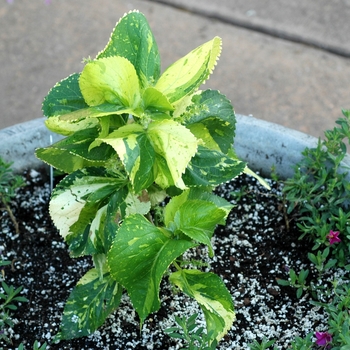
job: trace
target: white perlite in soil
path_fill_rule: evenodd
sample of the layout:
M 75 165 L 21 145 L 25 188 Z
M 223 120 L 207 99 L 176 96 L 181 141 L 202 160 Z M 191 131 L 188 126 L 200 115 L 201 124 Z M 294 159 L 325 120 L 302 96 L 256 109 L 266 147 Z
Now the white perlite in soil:
M 305 255 L 312 247 L 298 238 L 299 234 L 293 227 L 287 233 L 280 198 L 281 187 L 269 180 L 272 190 L 268 191 L 256 183 L 255 179 L 243 176 L 218 188 L 217 193 L 235 204 L 225 227 L 218 227 L 213 238 L 215 257 L 210 259 L 204 246 L 185 254 L 188 259 L 202 259 L 208 264 L 203 269 L 220 274 L 232 295 L 235 306 L 237 319 L 228 333 L 218 345 L 218 349 L 249 349 L 248 344 L 263 338 L 276 339 L 276 347 L 284 350 L 295 336 L 304 336 L 308 333 L 327 330 L 327 319 L 320 309 L 308 303 L 311 297 L 306 293 L 298 300 L 294 289 L 278 286 L 276 278 L 288 279 L 288 271 L 291 267 L 298 272 L 302 269 L 309 269 L 311 276 L 316 274 Z M 49 185 L 33 170 L 27 174 L 28 187 L 19 192 L 13 207 L 21 228 L 21 234 L 16 236 L 8 214 L 2 212 L 0 243 L 2 253 L 4 258 L 13 262 L 12 267 L 5 267 L 6 283 L 15 287 L 24 286 L 23 294 L 30 302 L 21 304 L 15 316 L 16 325 L 13 330 L 6 330 L 14 345 L 0 343 L 6 349 L 15 349 L 21 341 L 31 350 L 34 340 L 50 343 L 47 349 L 124 349 L 180 349 L 184 344 L 169 338 L 162 330 L 175 325 L 174 316 L 190 316 L 194 313 L 199 313 L 198 324 L 204 326 L 205 322 L 197 303 L 179 292 L 174 293 L 166 277 L 161 286 L 161 309 L 146 320 L 140 335 L 138 318 L 126 294 L 123 295 L 121 305 L 106 321 L 102 327 L 89 337 L 52 344 L 51 340 L 57 332 L 66 299 L 78 280 L 91 266 L 91 258 L 70 259 L 66 245 L 53 227 L 48 214 Z M 343 272 L 335 271 L 317 283 L 326 285 Z M 241 199 L 230 194 L 243 188 L 245 193 Z

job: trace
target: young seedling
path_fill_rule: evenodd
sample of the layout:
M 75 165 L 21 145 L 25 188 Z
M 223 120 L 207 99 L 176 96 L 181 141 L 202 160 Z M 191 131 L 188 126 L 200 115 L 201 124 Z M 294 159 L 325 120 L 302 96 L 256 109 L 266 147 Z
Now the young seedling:
M 14 174 L 11 168 L 11 163 L 6 162 L 0 158 L 0 203 L 3 207 L 2 206 L 1 210 L 6 210 L 9 215 L 12 222 L 15 228 L 16 235 L 19 233 L 19 226 L 17 221 L 10 207 L 11 201 L 16 195 L 16 191 L 19 187 L 24 186 L 25 183 L 22 177 Z
M 10 343 L 11 341 L 6 334 L 5 329 L 7 327 L 14 328 L 14 323 L 12 319 L 12 311 L 17 310 L 17 306 L 13 302 L 29 302 L 26 298 L 19 295 L 23 288 L 22 286 L 16 289 L 12 286 L 7 285 L 4 281 L 1 281 L 2 291 L 0 291 L 0 339 L 4 339 L 6 342 Z
M 265 336 L 260 343 L 256 340 L 251 344 L 248 345 L 250 350 L 265 350 L 271 347 L 275 342 L 275 340 L 268 340 Z M 273 347 L 273 350 L 277 350 L 277 348 L 275 347 Z
M 199 314 L 194 314 L 188 318 L 175 316 L 175 320 L 178 326 L 165 329 L 164 332 L 174 339 L 181 339 L 187 343 L 186 347 L 182 348 L 182 350 L 215 350 L 218 341 L 211 342 L 212 337 L 210 335 L 206 334 L 203 327 L 197 327 L 196 320 Z

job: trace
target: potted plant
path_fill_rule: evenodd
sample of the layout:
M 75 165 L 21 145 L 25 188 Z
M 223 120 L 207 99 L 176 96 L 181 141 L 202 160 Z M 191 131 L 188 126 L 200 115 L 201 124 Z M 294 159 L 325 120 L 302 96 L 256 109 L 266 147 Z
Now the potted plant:
M 235 317 L 232 297 L 221 279 L 211 272 L 185 268 L 188 263 L 183 257 L 186 251 L 201 245 L 207 246 L 210 258 L 214 255 L 211 239 L 216 225 L 224 223 L 232 207 L 228 201 L 212 193 L 213 188 L 245 172 L 255 177 L 267 188 L 267 183 L 247 168 L 245 160 L 254 168 L 267 173 L 272 165 L 284 165 L 277 168 L 278 175 L 288 178 L 292 173 L 289 165 L 301 160 L 300 151 L 316 140 L 302 136 L 298 149 L 287 157 L 276 147 L 276 139 L 289 151 L 298 133 L 289 133 L 290 139 L 286 139 L 285 130 L 274 127 L 274 140 L 266 143 L 266 136 L 260 130 L 272 128 L 270 124 L 260 123 L 258 129 L 253 128 L 256 120 L 239 115 L 234 148 L 233 143 L 236 131 L 236 117 L 230 102 L 219 91 L 198 89 L 211 73 L 221 50 L 221 40 L 216 38 L 202 45 L 172 65 L 161 76 L 158 48 L 145 17 L 137 11 L 132 11 L 123 17 L 117 24 L 106 47 L 93 59 L 88 59 L 82 73 L 72 75 L 55 85 L 44 100 L 43 110 L 47 118 L 44 123 L 51 130 L 66 137 L 47 147 L 39 147 L 36 151 L 37 157 L 68 175 L 54 189 L 50 204 L 51 217 L 66 242 L 73 257 L 91 256 L 94 267 L 87 271 L 72 291 L 64 309 L 61 326 L 55 341 L 86 336 L 94 332 L 119 305 L 124 291 L 126 290 L 142 324 L 150 314 L 156 312 L 160 306 L 159 290 L 162 278 L 166 275 L 174 286 L 198 302 L 206 321 L 206 346 L 213 348 L 231 327 Z M 247 146 L 246 139 L 256 152 L 256 157 Z M 34 132 L 41 134 L 41 127 Z M 263 138 L 263 150 L 259 138 Z M 254 146 L 254 141 L 260 142 L 258 146 Z M 197 331 L 195 339 L 201 336 Z M 255 133 L 250 137 L 250 129 Z

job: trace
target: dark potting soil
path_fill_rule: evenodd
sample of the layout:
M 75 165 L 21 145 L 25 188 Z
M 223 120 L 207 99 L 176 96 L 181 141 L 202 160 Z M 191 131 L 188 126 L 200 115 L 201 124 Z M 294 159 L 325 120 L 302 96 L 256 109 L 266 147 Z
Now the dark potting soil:
M 13 316 L 15 328 L 6 330 L 13 343 L 0 342 L 0 349 L 16 349 L 22 341 L 27 349 L 31 349 L 35 340 L 49 343 L 47 349 L 178 349 L 185 345 L 166 336 L 162 330 L 175 325 L 174 316 L 188 316 L 199 312 L 198 323 L 203 326 L 205 322 L 197 303 L 179 292 L 174 294 L 166 277 L 161 284 L 161 309 L 147 319 L 140 333 L 138 317 L 125 293 L 120 306 L 106 321 L 105 325 L 88 337 L 53 344 L 52 340 L 58 329 L 65 302 L 76 283 L 92 266 L 91 258 L 87 257 L 76 259 L 70 258 L 66 245 L 51 222 L 48 212 L 48 203 L 50 195 L 49 180 L 47 175 L 32 170 L 25 173 L 27 186 L 19 190 L 16 199 L 11 206 L 20 226 L 20 233 L 16 234 L 7 212 L 1 212 L 0 248 L 4 259 L 12 261 L 11 265 L 3 267 L 6 283 L 15 287 L 23 286 L 22 294 L 30 301 L 20 304 Z M 225 227 L 219 225 L 214 236 L 215 257 L 210 260 L 206 247 L 200 247 L 187 254 L 188 258 L 203 258 L 208 266 L 202 268 L 220 275 L 233 296 L 237 318 L 230 331 L 218 345 L 217 349 L 249 349 L 249 344 L 264 337 L 277 340 L 275 344 L 279 349 L 287 349 L 290 342 L 295 336 L 304 336 L 310 332 L 326 330 L 327 318 L 320 309 L 308 303 L 312 296 L 306 293 L 301 298 L 297 299 L 295 289 L 277 285 L 277 278 L 287 279 L 290 267 L 298 272 L 302 269 L 310 269 L 309 279 L 316 274 L 307 257 L 312 245 L 300 239 L 293 217 L 289 217 L 289 228 L 286 223 L 280 185 L 268 179 L 272 188 L 269 192 L 253 178 L 244 175 L 217 188 L 216 192 L 236 205 L 230 214 Z M 319 283 L 329 283 L 325 280 Z

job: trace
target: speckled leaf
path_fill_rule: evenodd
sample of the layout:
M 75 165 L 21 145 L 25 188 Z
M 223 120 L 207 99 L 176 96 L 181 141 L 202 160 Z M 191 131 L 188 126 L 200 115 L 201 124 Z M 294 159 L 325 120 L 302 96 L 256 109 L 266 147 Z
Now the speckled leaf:
M 47 128 L 53 132 L 63 135 L 67 136 L 71 135 L 75 132 L 91 128 L 97 126 L 99 122 L 96 118 L 86 118 L 79 121 L 67 121 L 60 118 L 64 115 L 58 115 L 49 118 L 45 120 L 45 124 Z M 67 116 L 71 115 L 71 113 L 67 113 Z
M 55 338 L 56 340 L 71 339 L 86 336 L 92 333 L 103 324 L 108 315 L 118 307 L 121 299 L 122 292 L 122 288 L 116 281 L 112 279 L 109 273 L 106 273 L 101 280 L 96 269 L 91 269 L 81 278 L 71 293 L 66 303 L 59 332 Z
M 76 73 L 59 82 L 50 90 L 48 94 L 45 98 L 42 106 L 43 114 L 48 117 L 65 114 L 84 108 L 88 107 L 81 93 L 78 81 L 80 74 Z
M 203 139 L 205 148 L 216 150 L 226 154 L 232 147 L 235 134 L 235 124 L 236 120 L 232 105 L 226 97 L 215 90 L 206 90 L 193 96 L 191 102 L 187 107 L 185 112 L 180 117 L 181 123 L 190 129 L 193 134 L 199 139 Z
M 90 254 L 105 253 L 109 247 L 105 247 L 103 243 L 102 232 L 104 226 L 100 221 L 105 220 L 107 208 L 108 199 L 124 185 L 121 179 L 106 176 L 105 172 L 99 168 L 89 168 L 77 171 L 64 178 L 56 187 L 53 191 L 49 209 L 51 218 L 63 237 L 69 245 L 70 251 L 73 256 L 78 256 L 86 254 Z M 95 232 L 96 229 L 101 232 Z
M 173 197 L 165 207 L 164 218 L 164 222 L 167 227 L 175 218 L 175 215 L 186 201 L 202 200 L 203 201 L 209 202 L 215 205 L 217 209 L 219 209 L 225 212 L 224 218 L 217 223 L 220 224 L 225 224 L 226 218 L 233 207 L 234 206 L 224 199 L 206 190 L 201 187 L 195 187 L 184 191 L 180 195 Z
M 208 149 L 202 146 L 198 146 L 198 151 L 189 164 L 183 177 L 183 180 L 187 186 L 216 186 L 222 183 L 230 180 L 242 173 L 245 167 L 245 163 L 236 159 L 233 159 L 221 152 Z
M 90 166 L 101 166 L 114 154 L 114 150 L 108 144 L 102 144 L 99 146 L 94 148 L 89 151 L 89 146 L 95 139 L 98 135 L 98 128 L 91 128 L 78 131 L 72 135 L 46 148 L 38 148 L 36 151 L 36 156 L 40 159 L 54 167 L 64 172 L 69 173 L 82 168 Z
M 185 187 L 183 184 L 181 177 L 193 155 L 196 153 L 198 140 L 194 137 L 188 129 L 178 123 L 171 120 L 164 120 L 151 123 L 146 131 L 141 125 L 135 124 L 130 124 L 120 128 L 101 140 L 109 144 L 114 148 L 127 170 L 136 192 L 150 185 L 154 181 L 163 188 L 175 185 L 181 188 Z
M 75 131 L 91 127 L 97 124 L 97 120 L 93 120 L 89 119 L 83 120 L 78 123 L 72 123 L 60 120 L 60 116 L 84 109 L 88 107 L 81 93 L 78 81 L 80 74 L 76 73 L 57 83 L 49 92 L 45 98 L 42 106 L 43 114 L 48 117 L 45 121 L 47 128 L 54 132 L 64 135 L 69 135 L 75 132 Z
M 231 295 L 230 294 L 220 277 L 212 273 L 205 272 L 201 272 L 197 270 L 181 270 L 170 275 L 170 281 L 181 289 L 185 293 L 196 300 L 199 304 L 205 316 L 207 327 L 207 333 L 213 332 L 212 340 L 216 339 L 218 342 L 224 336 L 231 327 L 235 319 L 235 313 Z
M 174 221 L 176 228 L 192 239 L 209 247 L 209 252 L 210 256 L 214 256 L 211 240 L 216 225 L 226 216 L 226 212 L 224 210 L 220 209 L 213 203 L 202 200 L 188 200 L 182 204 L 176 212 L 174 216 Z
M 150 313 L 157 311 L 160 306 L 159 294 L 160 282 L 166 270 L 173 260 L 184 253 L 188 249 L 195 246 L 192 242 L 185 240 L 177 240 L 173 239 L 171 234 L 164 229 L 156 227 L 139 214 L 135 214 L 128 217 L 124 220 L 117 234 L 116 238 L 108 255 L 108 263 L 112 277 L 126 288 L 133 304 L 140 318 L 142 323 Z
M 134 109 L 139 105 L 141 99 L 139 81 L 134 67 L 126 58 L 117 56 L 98 59 L 87 63 L 83 70 L 79 79 L 79 86 L 86 102 L 90 106 L 98 106 L 107 103 L 127 108 Z
M 158 80 L 160 73 L 160 58 L 158 48 L 154 37 L 145 16 L 137 11 L 132 11 L 122 17 L 116 26 L 107 45 L 103 51 L 98 54 L 97 58 L 116 56 L 121 56 L 126 58 L 134 65 L 140 80 L 142 86 L 152 85 Z
M 206 81 L 213 70 L 221 51 L 221 40 L 219 37 L 215 37 L 214 39 L 198 47 L 166 69 L 159 79 L 155 86 L 155 88 L 161 91 L 166 96 L 171 103 L 177 102 L 185 96 L 193 93 Z
M 151 185 L 154 181 L 155 177 L 154 172 L 155 152 L 153 147 L 142 126 L 138 124 L 130 124 L 120 128 L 112 133 L 107 137 L 100 140 L 110 145 L 114 148 L 128 173 L 135 192 L 137 193 Z
M 198 141 L 194 135 L 185 127 L 171 120 L 162 120 L 164 121 L 154 122 L 149 125 L 148 136 L 158 156 L 157 161 L 157 176 L 155 181 L 158 185 L 164 188 L 174 185 L 182 189 L 186 188 L 181 177 L 192 157 L 196 154 Z
M 96 118 L 111 115 L 121 115 L 126 113 L 128 114 L 134 111 L 130 108 L 127 108 L 121 105 L 116 105 L 108 103 L 104 103 L 104 104 L 92 107 L 81 109 L 80 110 L 65 114 L 59 117 L 59 122 L 65 121 L 75 123 L 83 119 L 88 118 Z

